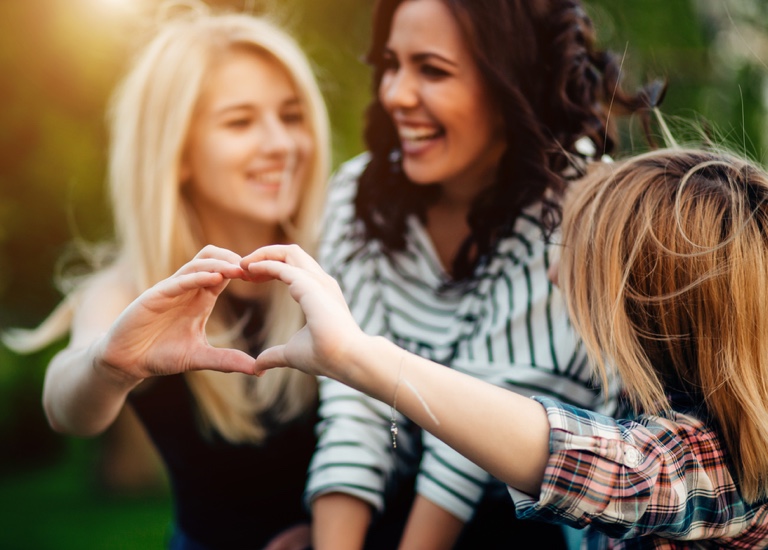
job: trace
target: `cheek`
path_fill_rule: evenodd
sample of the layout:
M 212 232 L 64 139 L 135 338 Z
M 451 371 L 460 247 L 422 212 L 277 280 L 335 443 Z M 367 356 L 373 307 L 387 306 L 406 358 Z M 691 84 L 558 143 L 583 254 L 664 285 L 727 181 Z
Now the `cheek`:
M 315 153 L 315 141 L 309 131 L 305 130 L 305 131 L 296 132 L 293 136 L 294 142 L 296 145 L 297 162 L 299 163 L 298 170 L 302 171 L 308 169 L 309 164 Z
M 473 155 L 495 155 L 497 151 L 504 146 L 505 142 L 504 126 L 497 116 L 486 109 L 477 108 L 466 110 L 458 116 L 456 126 L 459 130 L 459 135 L 463 142 L 467 152 Z M 465 128 L 473 128 L 472 132 L 461 131 Z
M 206 139 L 197 141 L 189 150 L 190 163 L 194 169 L 194 176 L 217 171 L 226 165 L 229 157 L 232 157 L 237 148 L 228 146 L 214 136 L 210 135 Z
M 388 92 L 392 78 L 391 76 L 385 73 L 382 77 L 381 81 L 378 88 L 378 98 L 383 107 L 388 112 L 390 111 L 390 107 L 387 100 Z
M 308 160 L 315 152 L 315 141 L 312 135 L 308 130 L 306 130 L 299 132 L 296 138 L 298 156 Z
M 476 97 L 465 99 L 464 118 L 472 120 L 478 136 L 488 136 L 497 133 L 496 126 L 497 117 L 483 104 L 478 102 Z

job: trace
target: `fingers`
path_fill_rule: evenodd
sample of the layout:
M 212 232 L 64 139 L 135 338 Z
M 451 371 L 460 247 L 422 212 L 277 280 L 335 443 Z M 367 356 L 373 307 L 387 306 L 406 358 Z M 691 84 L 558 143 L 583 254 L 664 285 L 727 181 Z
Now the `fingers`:
M 242 258 L 237 254 L 227 249 L 211 245 L 206 245 L 195 257 L 195 259 L 207 259 L 207 258 L 224 260 L 232 264 L 238 264 Z
M 248 272 L 250 266 L 258 262 L 269 260 L 284 263 L 314 273 L 325 273 L 320 266 L 312 257 L 297 245 L 272 245 L 260 248 L 243 258 L 239 265 Z
M 267 260 L 262 260 L 248 266 L 248 280 L 257 283 L 273 280 L 278 280 L 290 285 L 302 271 L 285 263 L 279 261 Z
M 156 284 L 153 288 L 148 290 L 147 292 L 159 291 L 162 295 L 172 298 L 180 296 L 188 292 L 203 289 L 210 289 L 217 293 L 221 291 L 225 287 L 228 282 L 228 278 L 218 272 L 202 271 L 175 275 Z
M 236 253 L 220 254 L 227 257 L 212 257 L 207 255 L 203 255 L 206 250 L 213 249 L 220 251 L 229 252 L 223 249 L 216 249 L 216 247 L 208 246 L 196 256 L 192 260 L 185 264 L 176 272 L 175 276 L 198 272 L 205 272 L 218 273 L 229 279 L 241 279 L 245 278 L 245 274 L 239 263 L 241 258 Z
M 285 345 L 277 345 L 262 351 L 257 357 L 253 366 L 254 372 L 259 376 L 269 369 L 289 366 L 285 356 Z

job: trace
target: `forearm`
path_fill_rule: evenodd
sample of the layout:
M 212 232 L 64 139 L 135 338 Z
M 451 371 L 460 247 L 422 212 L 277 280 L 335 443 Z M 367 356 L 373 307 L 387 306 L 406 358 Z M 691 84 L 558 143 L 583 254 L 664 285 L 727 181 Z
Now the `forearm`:
M 97 435 L 110 426 L 122 408 L 128 393 L 142 381 L 119 372 L 103 362 L 100 353 L 100 340 L 96 340 L 90 346 L 76 349 L 64 349 L 53 358 L 46 373 L 43 391 L 43 405 L 51 427 L 58 432 L 87 437 Z
M 379 401 L 334 380 L 323 378 L 320 383 L 320 401 L 318 430 L 318 440 L 306 480 L 305 497 L 310 502 L 330 493 L 342 493 L 363 501 L 375 512 L 384 508 L 387 480 L 396 475 L 397 456 L 392 453 L 389 416 L 389 408 Z M 406 429 L 398 441 L 404 451 L 419 444 L 417 434 L 409 434 Z
M 364 337 L 349 351 L 342 381 L 386 403 L 392 404 L 397 392 L 397 409 L 484 469 L 510 485 L 530 494 L 538 494 L 549 453 L 549 422 L 542 406 L 532 400 L 473 378 L 406 352 L 382 338 Z
M 453 548 L 464 525 L 464 522 L 424 497 L 416 495 L 400 545 L 400 550 L 430 550 L 449 549 Z
M 350 495 L 339 493 L 328 493 L 317 498 L 312 505 L 312 515 L 313 547 L 317 550 L 360 550 L 363 546 L 371 518 L 371 507 L 365 502 Z

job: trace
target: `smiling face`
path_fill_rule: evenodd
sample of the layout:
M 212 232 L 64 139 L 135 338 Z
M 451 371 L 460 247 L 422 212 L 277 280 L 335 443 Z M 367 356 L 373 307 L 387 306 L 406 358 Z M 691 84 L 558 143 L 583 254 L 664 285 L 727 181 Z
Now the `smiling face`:
M 277 61 L 266 55 L 246 50 L 233 50 L 216 62 L 206 78 L 191 125 L 180 173 L 191 202 L 197 212 L 207 239 L 212 242 L 212 234 L 241 230 L 242 225 L 255 233 L 260 227 L 274 233 L 279 223 L 289 218 L 296 210 L 302 186 L 307 178 L 308 166 L 313 150 L 313 138 L 305 120 L 301 101 L 288 73 Z
M 505 148 L 502 119 L 487 91 L 478 68 L 466 44 L 460 28 L 449 8 L 440 0 L 405 0 L 395 11 L 384 55 L 385 68 L 379 88 L 379 99 L 395 124 L 400 139 L 403 156 L 403 169 L 410 180 L 418 184 L 438 183 L 471 199 L 483 188 L 490 184 Z

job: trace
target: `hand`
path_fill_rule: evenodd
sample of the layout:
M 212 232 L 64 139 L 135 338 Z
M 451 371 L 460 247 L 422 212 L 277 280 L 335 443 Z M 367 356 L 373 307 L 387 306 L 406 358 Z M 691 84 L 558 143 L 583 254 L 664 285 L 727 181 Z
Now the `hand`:
M 257 359 L 256 371 L 260 371 L 276 367 L 292 367 L 313 375 L 331 376 L 338 379 L 347 364 L 343 357 L 364 335 L 352 317 L 337 282 L 329 275 L 304 251 L 298 245 L 275 245 L 261 248 L 243 258 L 240 264 L 252 282 L 261 282 L 276 279 L 288 285 L 291 296 L 298 302 L 306 317 L 306 325 L 285 344 L 265 350 Z
M 172 276 L 158 283 L 143 293 L 122 312 L 99 343 L 98 357 L 102 365 L 128 378 L 142 379 L 152 376 L 173 374 L 202 369 L 254 374 L 254 359 L 239 350 L 213 348 L 208 344 L 205 333 L 205 326 L 218 297 L 231 279 L 243 278 L 244 272 L 239 266 L 240 256 L 230 251 L 208 245 Z
M 303 523 L 291 527 L 286 529 L 271 539 L 269 543 L 262 550 L 306 550 L 312 546 L 311 531 L 309 524 Z

